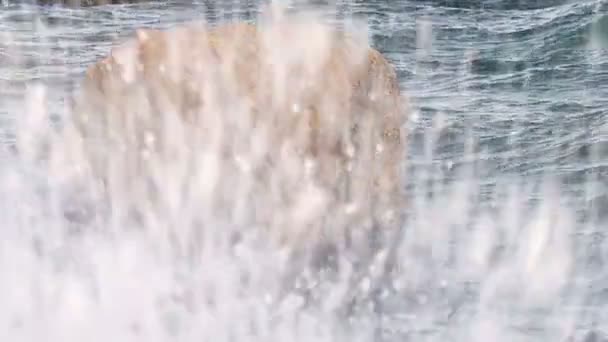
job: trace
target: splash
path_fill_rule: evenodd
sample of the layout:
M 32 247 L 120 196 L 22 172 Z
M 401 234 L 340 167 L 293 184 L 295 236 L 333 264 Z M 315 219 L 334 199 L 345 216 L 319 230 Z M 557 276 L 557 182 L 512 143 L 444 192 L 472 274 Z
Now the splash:
M 252 219 L 252 210 L 261 211 L 284 226 L 302 226 L 331 204 L 315 184 L 299 184 L 307 165 L 285 153 L 271 176 L 281 181 L 265 187 L 251 170 L 257 158 L 272 148 L 265 131 L 253 131 L 247 121 L 229 119 L 250 117 L 250 105 L 241 97 L 215 102 L 205 135 L 190 134 L 186 125 L 166 114 L 162 137 L 167 143 L 170 160 L 156 160 L 148 165 L 147 176 L 154 182 L 154 202 L 146 202 L 149 194 L 136 194 L 138 215 L 131 215 L 134 194 L 129 182 L 138 182 L 139 172 L 124 178 L 122 164 L 109 160 L 109 171 L 117 178 L 103 194 L 97 177 L 87 165 L 91 154 L 69 120 L 56 127 L 50 124 L 48 87 L 32 83 L 26 91 L 23 110 L 14 109 L 18 120 L 16 154 L 4 153 L 0 176 L 2 224 L 0 246 L 0 329 L 7 340 L 83 341 L 131 340 L 236 341 L 355 341 L 390 340 L 511 341 L 527 339 L 522 330 L 537 329 L 536 339 L 559 340 L 573 333 L 575 318 L 559 307 L 569 290 L 574 254 L 571 235 L 576 225 L 572 211 L 561 202 L 557 185 L 549 181 L 540 191 L 541 202 L 531 206 L 527 203 L 535 189 L 505 183 L 492 199 L 480 198 L 476 176 L 483 166 L 476 162 L 473 141 L 457 182 L 444 182 L 444 164 L 433 161 L 434 143 L 447 125 L 441 120 L 426 133 L 427 160 L 408 171 L 408 198 L 402 205 L 407 216 L 399 235 L 361 263 L 345 252 L 336 254 L 333 268 L 310 268 L 295 264 L 286 247 L 262 234 L 269 227 Z M 300 56 L 312 67 L 318 64 L 328 32 L 309 30 L 299 43 L 319 44 L 320 48 Z M 235 169 L 227 169 L 221 155 L 226 147 L 243 152 L 236 158 Z M 286 87 L 271 89 L 276 98 L 287 101 Z M 271 76 L 286 75 L 280 64 L 273 65 Z M 281 200 L 285 190 L 295 199 L 289 207 Z M 317 18 L 304 17 L 303 24 L 315 27 Z M 429 39 L 431 23 L 425 21 L 423 36 Z M 153 143 L 157 136 L 144 134 L 144 142 Z M 137 101 L 132 108 L 146 112 L 147 108 Z M 395 262 L 389 273 L 385 267 L 388 259 Z M 290 59 L 286 50 L 276 60 Z M 240 115 L 219 115 L 228 109 Z M 294 281 L 285 287 L 286 277 Z M 145 148 L 137 151 L 147 157 Z

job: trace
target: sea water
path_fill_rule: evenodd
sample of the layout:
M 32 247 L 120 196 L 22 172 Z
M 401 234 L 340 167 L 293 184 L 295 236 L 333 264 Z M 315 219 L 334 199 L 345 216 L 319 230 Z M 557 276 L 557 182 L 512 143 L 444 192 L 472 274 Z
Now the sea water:
M 0 238 L 0 338 L 9 341 L 169 341 L 271 341 L 367 341 L 380 339 L 402 341 L 556 341 L 601 338 L 606 322 L 605 224 L 607 215 L 608 105 L 607 8 L 602 1 L 589 0 L 576 2 L 460 1 L 338 1 L 328 4 L 292 3 L 290 7 L 316 11 L 336 25 L 355 23 L 366 30 L 370 43 L 395 64 L 404 93 L 410 97 L 412 111 L 404 128 L 410 133 L 406 167 L 408 199 L 403 208 L 407 218 L 395 249 L 398 270 L 384 278 L 373 261 L 365 275 L 353 283 L 348 263 L 335 278 L 311 277 L 307 283 L 319 300 L 313 306 L 298 292 L 284 294 L 279 284 L 289 265 L 282 249 L 256 240 L 231 243 L 225 231 L 236 224 L 247 226 L 246 219 L 220 220 L 194 200 L 216 195 L 210 188 L 223 173 L 208 162 L 187 199 L 176 200 L 183 186 L 179 164 L 167 176 L 161 194 L 168 198 L 166 211 L 149 211 L 144 229 L 136 229 L 120 220 L 76 220 L 96 209 L 83 204 L 95 203 L 94 195 L 75 185 L 84 179 L 76 164 L 81 155 L 59 133 L 69 119 L 69 99 L 86 67 L 108 53 L 111 47 L 139 27 L 166 28 L 185 21 L 202 20 L 215 24 L 226 20 L 256 21 L 261 10 L 257 1 L 201 2 L 168 1 L 83 8 L 6 3 L 0 14 Z M 348 317 L 335 310 L 353 293 L 365 298 L 380 283 L 379 307 L 364 307 Z M 193 256 L 186 247 L 196 236 L 201 219 L 210 238 Z

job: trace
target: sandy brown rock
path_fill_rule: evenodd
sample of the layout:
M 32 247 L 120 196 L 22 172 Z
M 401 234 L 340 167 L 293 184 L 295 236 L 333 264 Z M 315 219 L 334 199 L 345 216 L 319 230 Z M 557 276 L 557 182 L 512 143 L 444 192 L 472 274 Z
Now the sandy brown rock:
M 134 187 L 150 169 L 148 156 L 155 155 L 156 165 L 173 163 L 186 154 L 190 160 L 204 150 L 220 152 L 223 170 L 214 191 L 212 203 L 217 213 L 234 206 L 234 184 L 236 179 L 255 179 L 250 188 L 253 221 L 277 231 L 283 240 L 308 240 L 301 237 L 319 236 L 322 221 L 333 227 L 356 225 L 369 226 L 375 221 L 386 220 L 385 211 L 392 210 L 394 215 L 403 204 L 400 164 L 404 157 L 406 140 L 399 129 L 406 119 L 407 103 L 400 91 L 394 68 L 379 52 L 349 36 L 330 30 L 319 24 L 303 24 L 292 21 L 259 27 L 242 23 L 225 24 L 214 28 L 195 25 L 187 25 L 165 31 L 146 29 L 138 30 L 135 38 L 115 47 L 109 56 L 88 69 L 74 113 L 74 122 L 84 140 L 88 157 L 95 172 L 102 178 L 129 179 L 120 183 L 122 187 Z M 321 235 L 337 238 L 345 232 L 336 228 Z M 247 160 L 244 168 L 239 158 Z

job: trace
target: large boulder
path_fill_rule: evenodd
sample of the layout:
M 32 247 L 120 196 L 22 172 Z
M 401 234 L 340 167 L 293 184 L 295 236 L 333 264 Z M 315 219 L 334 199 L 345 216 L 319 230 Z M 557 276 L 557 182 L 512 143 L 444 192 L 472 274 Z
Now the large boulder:
M 401 95 L 395 70 L 383 56 L 356 35 L 332 29 L 322 24 L 288 20 L 256 25 L 233 23 L 216 26 L 186 25 L 168 30 L 139 29 L 133 38 L 114 48 L 109 55 L 88 69 L 73 111 L 74 126 L 82 138 L 85 154 L 94 175 L 103 181 L 105 188 L 131 198 L 131 205 L 137 207 L 143 200 L 157 206 L 163 201 L 162 188 L 169 182 L 181 182 L 191 191 L 200 184 L 198 202 L 217 216 L 234 214 L 234 209 L 247 196 L 245 215 L 248 223 L 266 228 L 284 244 L 304 246 L 311 242 L 367 243 L 367 233 L 379 227 L 396 226 L 403 203 L 401 163 L 404 159 L 406 140 L 401 128 L 407 116 L 407 100 Z M 205 174 L 203 182 L 194 180 Z

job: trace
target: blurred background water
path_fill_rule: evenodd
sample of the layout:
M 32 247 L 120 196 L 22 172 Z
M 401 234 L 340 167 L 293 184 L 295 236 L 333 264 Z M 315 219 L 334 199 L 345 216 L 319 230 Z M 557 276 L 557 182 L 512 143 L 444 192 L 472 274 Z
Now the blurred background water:
M 478 187 L 470 221 L 484 219 L 475 215 L 476 209 L 500 210 L 512 204 L 500 196 L 500 186 L 518 185 L 529 186 L 533 190 L 526 194 L 524 207 L 542 197 L 541 181 L 551 177 L 564 195 L 562 204 L 572 212 L 577 228 L 572 232 L 574 267 L 562 294 L 538 310 L 508 311 L 503 319 L 526 340 L 556 340 L 558 323 L 549 323 L 549 317 L 573 317 L 576 338 L 599 338 L 608 320 L 608 274 L 605 270 L 607 254 L 605 224 L 608 217 L 608 3 L 601 0 L 475 0 L 428 0 L 356 1 L 338 0 L 330 6 L 322 2 L 294 5 L 309 8 L 326 8 L 328 19 L 360 18 L 368 23 L 370 42 L 396 65 L 402 87 L 410 98 L 414 110 L 409 123 L 410 143 L 408 156 L 409 193 L 413 199 L 443 197 L 442 187 L 432 188 L 428 184 L 458 182 L 462 170 L 472 167 L 470 176 Z M 204 19 L 212 23 L 227 20 L 255 20 L 260 8 L 256 1 L 188 1 L 174 0 L 70 9 L 60 5 L 41 5 L 4 1 L 0 13 L 0 143 L 9 147 L 15 143 L 17 119 L 23 111 L 23 97 L 27 84 L 37 80 L 49 86 L 50 111 L 59 124 L 66 101 L 86 67 L 108 53 L 109 48 L 139 27 L 169 27 L 181 22 Z M 477 303 L 483 295 L 476 283 L 462 274 L 452 274 L 449 255 L 444 258 L 431 251 L 420 254 L 416 262 L 428 274 L 414 292 L 395 301 L 393 333 L 401 340 L 474 340 L 450 334 L 450 327 L 467 317 L 466 303 Z M 441 125 L 433 151 L 428 150 L 428 131 L 435 125 Z M 435 219 L 451 213 L 439 206 L 424 212 Z M 415 318 L 433 310 L 436 320 L 427 324 Z M 547 220 L 554 220 L 554 212 L 546 212 Z M 517 213 L 507 211 L 504 220 Z

